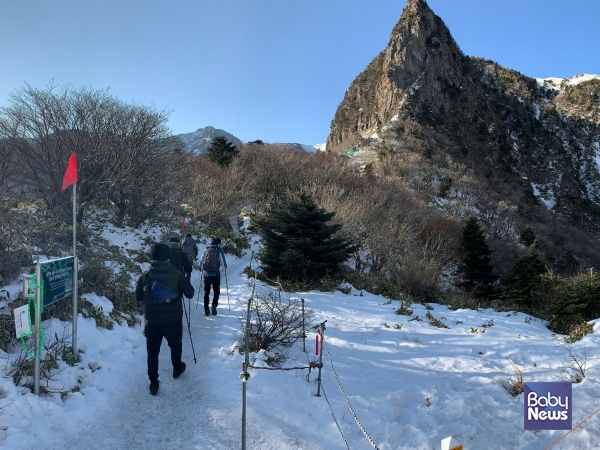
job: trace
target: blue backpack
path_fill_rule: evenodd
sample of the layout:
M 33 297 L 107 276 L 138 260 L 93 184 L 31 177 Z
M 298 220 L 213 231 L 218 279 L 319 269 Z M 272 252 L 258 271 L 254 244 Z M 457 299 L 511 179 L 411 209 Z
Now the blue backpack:
M 167 286 L 163 283 L 155 279 L 151 278 L 149 283 L 143 288 L 146 294 L 155 298 L 160 303 L 171 303 L 175 301 L 179 296 L 174 292 Z

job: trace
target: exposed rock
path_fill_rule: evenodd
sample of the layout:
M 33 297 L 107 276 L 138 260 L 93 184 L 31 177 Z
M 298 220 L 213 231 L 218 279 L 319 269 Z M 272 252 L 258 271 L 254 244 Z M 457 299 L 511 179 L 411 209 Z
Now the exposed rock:
M 557 79 L 537 80 L 503 67 L 492 61 L 464 55 L 444 23 L 429 7 L 425 0 L 409 0 L 397 24 L 392 31 L 388 45 L 351 84 L 335 114 L 327 142 L 327 150 L 338 151 L 351 147 L 365 146 L 365 140 L 383 129 L 395 127 L 393 120 L 413 121 L 419 124 L 421 150 L 428 153 L 440 152 L 453 160 L 467 164 L 479 173 L 502 173 L 503 182 L 526 195 L 531 192 L 550 209 L 590 228 L 600 229 L 600 76 L 582 75 L 567 80 Z M 493 180 L 490 189 L 499 190 L 498 180 Z

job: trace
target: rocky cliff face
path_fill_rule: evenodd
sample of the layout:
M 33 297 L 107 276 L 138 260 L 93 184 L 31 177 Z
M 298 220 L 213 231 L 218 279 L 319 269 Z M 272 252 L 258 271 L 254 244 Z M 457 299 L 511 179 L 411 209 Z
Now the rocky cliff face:
M 490 189 L 498 189 L 498 180 L 545 205 L 549 210 L 561 214 L 586 227 L 598 229 L 600 213 L 600 77 L 587 75 L 565 80 L 558 79 L 536 80 L 487 60 L 467 56 L 463 54 L 443 21 L 430 9 L 425 0 L 409 0 L 391 35 L 389 44 L 351 84 L 333 119 L 327 143 L 327 150 L 338 151 L 350 147 L 369 147 L 364 138 L 384 129 L 393 128 L 394 120 L 411 121 L 419 125 L 427 153 L 438 152 L 455 161 L 470 165 L 475 172 L 486 175 L 482 182 L 490 182 Z M 397 138 L 388 134 L 387 147 L 395 148 Z

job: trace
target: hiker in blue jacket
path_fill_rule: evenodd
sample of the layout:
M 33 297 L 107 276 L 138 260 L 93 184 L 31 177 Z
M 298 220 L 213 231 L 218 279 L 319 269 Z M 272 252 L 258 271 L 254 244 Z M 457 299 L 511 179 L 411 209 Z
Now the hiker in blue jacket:
M 221 267 L 226 269 L 227 265 L 224 252 L 220 246 L 221 241 L 218 237 L 212 239 L 211 244 L 205 251 L 201 260 L 201 269 L 204 275 L 204 308 L 206 317 L 210 315 L 209 302 L 210 291 L 212 286 L 214 294 L 212 304 L 212 314 L 217 316 L 217 309 L 220 290 L 220 275 Z

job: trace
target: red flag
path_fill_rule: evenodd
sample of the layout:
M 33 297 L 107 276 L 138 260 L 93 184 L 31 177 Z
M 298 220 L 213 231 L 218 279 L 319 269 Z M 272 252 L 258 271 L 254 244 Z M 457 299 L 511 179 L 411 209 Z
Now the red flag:
M 72 184 L 78 182 L 77 169 L 75 153 L 73 153 L 70 158 L 70 160 L 64 176 L 62 187 L 63 192 Z
M 182 233 L 185 229 L 185 218 L 186 217 L 182 218 Z

